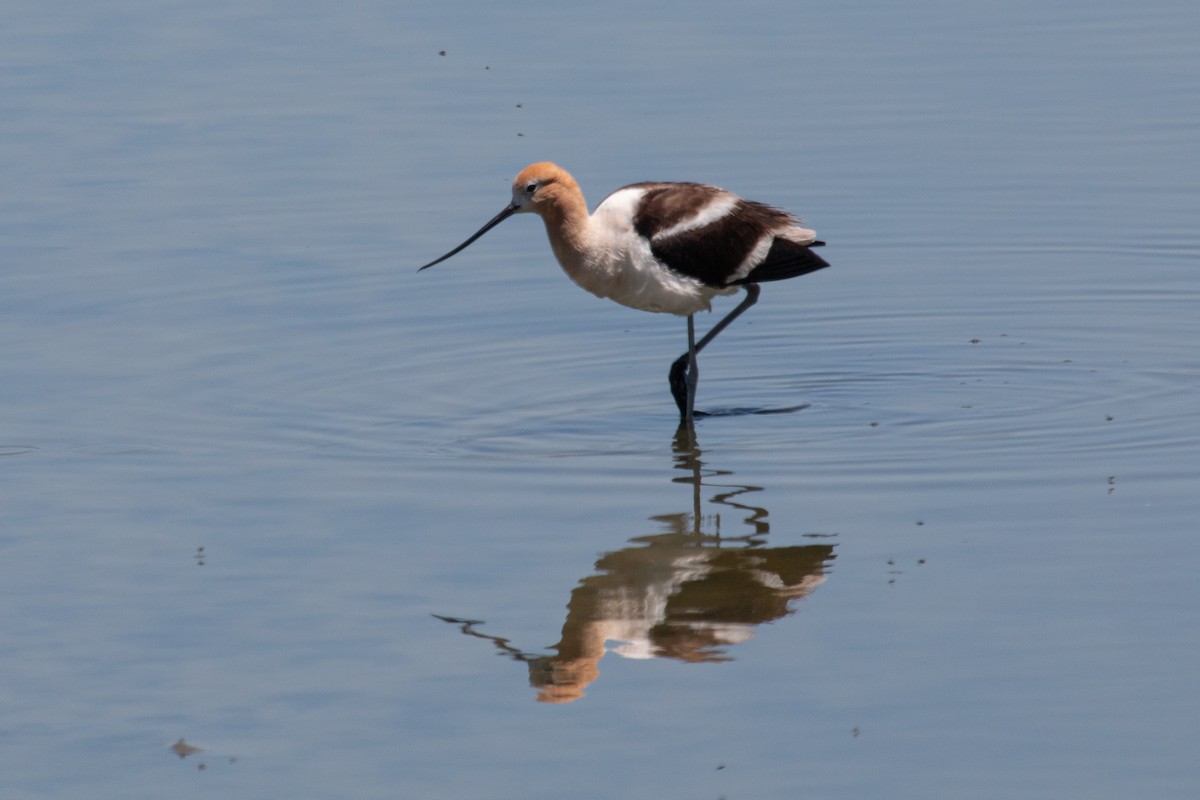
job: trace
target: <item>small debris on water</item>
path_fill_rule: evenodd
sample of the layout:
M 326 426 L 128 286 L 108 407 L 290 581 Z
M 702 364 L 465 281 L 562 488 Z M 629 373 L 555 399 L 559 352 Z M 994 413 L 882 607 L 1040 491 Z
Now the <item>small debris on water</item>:
M 170 749 L 182 759 L 186 758 L 190 755 L 203 751 L 203 749 L 186 743 L 184 739 L 180 738 L 177 742 L 172 745 Z

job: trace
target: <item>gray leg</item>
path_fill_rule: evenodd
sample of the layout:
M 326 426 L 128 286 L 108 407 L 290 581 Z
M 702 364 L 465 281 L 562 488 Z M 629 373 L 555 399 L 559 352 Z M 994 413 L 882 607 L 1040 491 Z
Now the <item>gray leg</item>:
M 745 284 L 746 296 L 741 303 L 737 306 L 725 317 L 716 324 L 696 345 L 696 352 L 698 353 L 732 322 L 746 310 L 756 303 L 760 294 L 760 288 L 756 283 Z
M 694 414 L 694 404 L 695 392 L 698 379 L 698 368 L 696 358 L 695 328 L 693 315 L 687 317 L 688 327 L 688 350 L 673 362 L 669 374 L 669 382 L 672 394 L 680 413 L 680 425 L 690 425 Z
M 681 415 L 681 423 L 690 424 L 694 415 L 694 401 L 698 375 L 697 354 L 733 321 L 758 300 L 760 289 L 756 283 L 745 284 L 746 296 L 741 303 L 722 319 L 705 335 L 697 342 L 694 338 L 694 322 L 692 314 L 688 318 L 688 334 L 689 342 L 688 351 L 679 357 L 672 365 L 669 376 L 670 386 Z
M 695 339 L 695 329 L 693 315 L 688 315 L 688 371 L 686 376 L 687 392 L 685 422 L 690 423 L 694 416 L 694 405 L 698 376 L 697 349 Z

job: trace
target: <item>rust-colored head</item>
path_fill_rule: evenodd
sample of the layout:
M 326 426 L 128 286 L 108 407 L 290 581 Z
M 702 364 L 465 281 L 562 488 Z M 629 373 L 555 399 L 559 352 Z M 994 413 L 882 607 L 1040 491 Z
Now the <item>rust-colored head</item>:
M 538 162 L 523 169 L 514 179 L 512 186 L 512 203 L 516 208 L 516 213 L 533 211 L 544 217 L 555 209 L 560 209 L 582 194 L 574 178 L 566 170 L 551 162 Z

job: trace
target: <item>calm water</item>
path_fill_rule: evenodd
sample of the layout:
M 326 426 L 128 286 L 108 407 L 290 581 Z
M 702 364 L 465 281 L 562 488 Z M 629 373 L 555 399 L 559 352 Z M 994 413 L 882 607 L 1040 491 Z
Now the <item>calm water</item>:
M 1193 2 L 923 3 L 456 4 L 211 2 L 197 7 L 123 0 L 109 4 L 9 2 L 0 34 L 0 705 L 0 794 L 5 798 L 251 797 L 610 798 L 1194 798 L 1200 789 L 1195 723 L 1200 710 L 1200 537 L 1200 286 L 1199 11 Z M 536 220 L 514 219 L 436 271 L 414 272 L 500 210 L 519 167 L 546 158 L 572 169 L 593 204 L 620 184 L 647 179 L 702 179 L 796 211 L 820 232 L 833 269 L 765 288 L 762 302 L 704 354 L 696 438 L 677 437 L 665 369 L 684 346 L 683 321 L 600 303 L 562 277 Z

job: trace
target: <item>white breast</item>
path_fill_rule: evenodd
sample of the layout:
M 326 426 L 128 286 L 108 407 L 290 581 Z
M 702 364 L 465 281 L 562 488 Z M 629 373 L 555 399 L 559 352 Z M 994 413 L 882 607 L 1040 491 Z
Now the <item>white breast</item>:
M 735 293 L 737 288 L 719 289 L 707 286 L 695 279 L 676 273 L 655 259 L 648 240 L 638 235 L 633 226 L 635 211 L 645 191 L 638 187 L 630 187 L 613 192 L 590 216 L 587 236 L 588 248 L 578 265 L 562 264 L 569 277 L 580 286 L 593 294 L 639 310 L 677 314 L 683 316 L 702 310 L 709 310 L 712 296 Z

